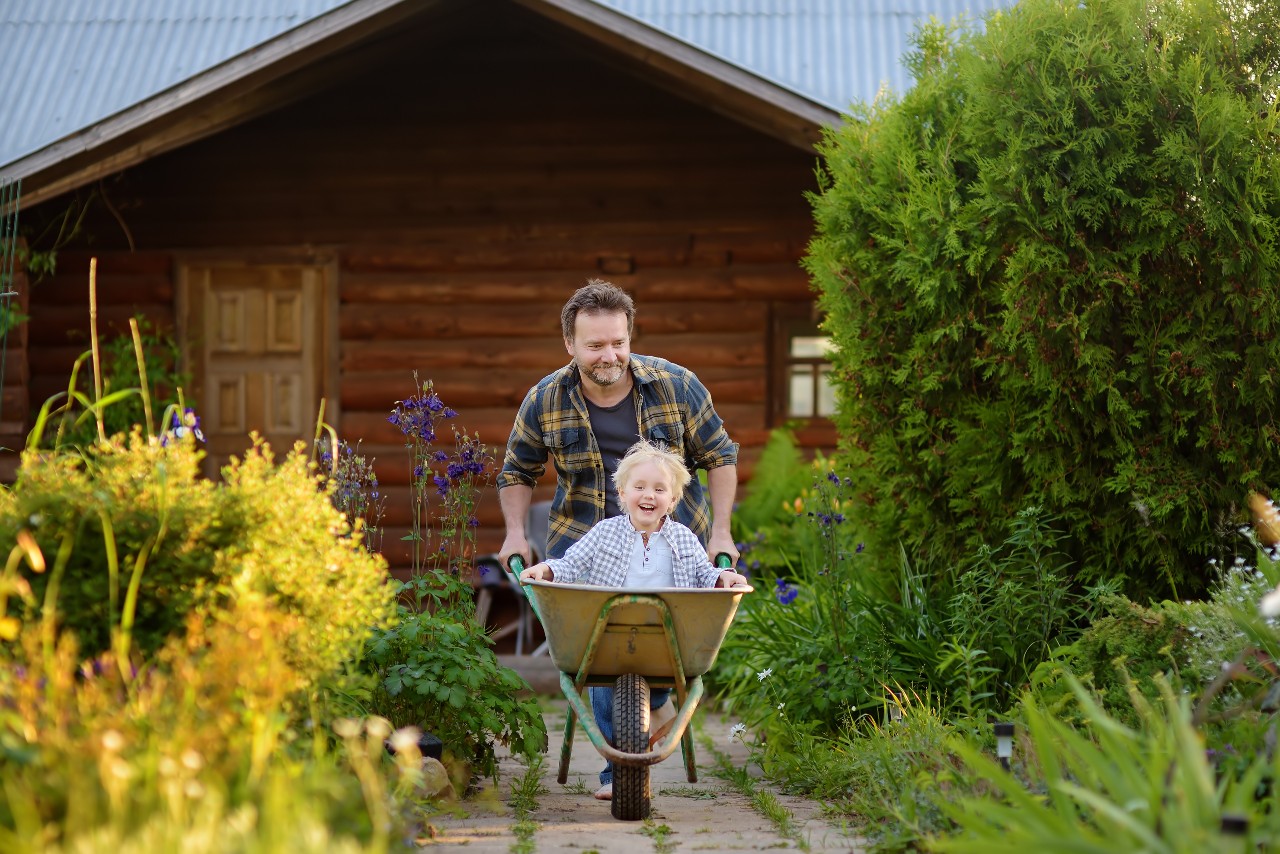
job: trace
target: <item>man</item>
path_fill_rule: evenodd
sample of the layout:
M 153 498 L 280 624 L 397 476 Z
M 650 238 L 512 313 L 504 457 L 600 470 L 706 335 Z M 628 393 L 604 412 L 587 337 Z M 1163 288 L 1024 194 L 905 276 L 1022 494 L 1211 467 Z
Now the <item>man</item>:
M 737 444 L 731 441 L 706 389 L 692 372 L 663 359 L 629 353 L 635 314 L 634 303 L 626 293 L 610 283 L 593 279 L 573 294 L 561 311 L 562 332 L 571 363 L 539 381 L 526 395 L 515 420 L 497 483 L 507 533 L 499 555 L 503 564 L 517 553 L 530 565 L 530 552 L 525 525 L 534 487 L 550 458 L 559 478 L 549 517 L 546 558 L 559 558 L 598 522 L 622 514 L 612 476 L 625 452 L 641 438 L 666 446 L 680 455 L 693 476 L 699 468 L 707 471 L 707 497 L 695 475 L 671 515 L 698 535 L 712 558 L 722 551 L 738 559 L 730 529 L 730 517 L 737 484 Z M 602 735 L 612 743 L 612 688 L 590 688 L 593 711 Z M 651 732 L 660 733 L 675 716 L 668 700 L 651 714 Z M 612 763 L 606 762 L 595 797 L 604 801 L 612 798 Z
M 557 472 L 558 484 L 550 514 L 546 557 L 559 558 L 598 521 L 621 514 L 611 479 L 621 457 L 640 438 L 666 445 L 681 453 L 692 474 L 699 468 L 707 470 L 707 491 L 695 477 L 672 516 L 693 530 L 706 545 L 710 557 L 725 551 L 736 561 L 738 555 L 729 526 L 737 482 L 737 444 L 731 441 L 706 389 L 692 372 L 663 359 L 629 353 L 635 314 L 634 303 L 626 293 L 610 283 L 594 279 L 574 293 L 561 311 L 562 332 L 571 363 L 539 381 L 526 395 L 515 420 L 497 483 L 507 533 L 499 555 L 503 564 L 515 553 L 531 561 L 525 525 L 534 486 L 550 458 Z

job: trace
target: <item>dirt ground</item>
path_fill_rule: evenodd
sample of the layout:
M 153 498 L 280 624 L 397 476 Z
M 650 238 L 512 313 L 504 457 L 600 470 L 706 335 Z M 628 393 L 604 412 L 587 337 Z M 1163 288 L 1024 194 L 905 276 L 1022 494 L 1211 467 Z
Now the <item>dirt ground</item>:
M 695 717 L 698 782 L 689 783 L 679 752 L 651 769 L 652 818 L 643 822 L 625 822 L 612 819 L 609 803 L 593 799 L 603 761 L 581 730 L 575 736 L 567 786 L 555 782 L 567 703 L 561 698 L 544 702 L 550 745 L 542 769 L 542 783 L 546 791 L 538 797 L 539 808 L 528 817 L 537 824 L 530 846 L 519 850 L 545 852 L 564 851 L 630 854 L 634 852 L 742 852 L 775 849 L 805 849 L 815 852 L 861 852 L 857 839 L 822 819 L 818 804 L 769 790 L 792 815 L 800 840 L 782 835 L 770 820 L 753 809 L 748 798 L 712 773 L 714 759 L 703 743 L 703 737 L 710 738 L 716 750 L 729 756 L 736 767 L 743 767 L 748 758 L 745 746 L 728 736 L 734 722 L 703 707 Z M 509 854 L 521 841 L 512 829 L 517 819 L 508 804 L 512 783 L 527 772 L 523 763 L 503 753 L 498 787 L 487 781 L 488 788 L 462 803 L 456 813 L 439 815 L 431 820 L 435 838 L 426 847 L 437 850 L 461 850 L 478 854 Z M 756 779 L 757 789 L 768 789 L 763 781 Z

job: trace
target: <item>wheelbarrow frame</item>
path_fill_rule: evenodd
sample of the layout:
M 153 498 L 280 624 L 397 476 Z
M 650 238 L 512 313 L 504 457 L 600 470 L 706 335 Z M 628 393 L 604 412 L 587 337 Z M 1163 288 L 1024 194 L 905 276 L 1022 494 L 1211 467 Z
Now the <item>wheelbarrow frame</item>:
M 566 784 L 576 726 L 580 723 L 593 747 L 607 759 L 622 767 L 647 767 L 666 759 L 681 747 L 688 782 L 697 782 L 696 759 L 690 723 L 705 692 L 702 676 L 712 665 L 743 593 L 753 592 L 751 587 L 701 588 L 623 589 L 540 581 L 518 581 L 523 564 L 517 555 L 511 559 L 511 570 L 546 633 L 562 690 L 569 705 L 556 781 Z M 640 752 L 626 752 L 607 742 L 583 696 L 583 688 L 598 686 L 611 687 L 619 677 L 634 672 L 609 659 L 609 647 L 623 642 L 619 635 L 625 636 L 628 649 L 639 642 L 644 650 L 665 649 L 664 660 L 649 663 L 638 674 L 652 687 L 674 688 L 677 714 L 668 735 L 658 748 Z M 683 597 L 698 596 L 732 597 L 732 602 L 717 605 L 723 613 L 723 628 L 711 647 L 701 644 L 697 650 L 682 650 L 676 615 L 664 596 Z M 573 595 L 568 591 L 581 591 L 602 600 L 584 644 L 581 635 L 571 638 L 557 637 L 558 619 L 547 620 L 545 611 L 555 600 L 539 601 L 539 596 L 558 597 Z M 719 555 L 716 562 L 727 569 L 728 555 Z M 583 613 L 590 615 L 593 606 L 586 604 Z M 662 634 L 664 642 L 655 643 L 655 634 Z M 627 622 L 618 622 L 617 617 L 631 617 Z M 651 619 L 655 611 L 658 618 L 656 626 Z

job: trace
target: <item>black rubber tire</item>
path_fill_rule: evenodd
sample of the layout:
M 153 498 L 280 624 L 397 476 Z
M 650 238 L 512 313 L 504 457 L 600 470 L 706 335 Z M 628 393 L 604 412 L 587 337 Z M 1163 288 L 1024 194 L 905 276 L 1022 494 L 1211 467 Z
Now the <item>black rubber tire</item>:
M 644 678 L 635 674 L 624 674 L 615 681 L 613 720 L 615 746 L 621 751 L 629 753 L 643 753 L 649 750 L 650 697 L 648 684 Z M 650 766 L 625 766 L 615 763 L 613 774 L 613 793 L 611 808 L 612 817 L 621 820 L 636 821 L 648 818 L 651 811 Z

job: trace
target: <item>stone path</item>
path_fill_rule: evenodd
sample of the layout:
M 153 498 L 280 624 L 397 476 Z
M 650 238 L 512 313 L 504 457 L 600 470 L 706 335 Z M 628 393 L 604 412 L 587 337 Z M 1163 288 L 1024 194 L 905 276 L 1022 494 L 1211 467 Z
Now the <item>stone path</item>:
M 818 803 L 773 792 L 779 803 L 792 813 L 800 841 L 781 834 L 771 821 L 752 808 L 750 799 L 711 772 L 716 762 L 701 739 L 710 737 L 716 750 L 729 756 L 736 768 L 748 762 L 748 750 L 738 741 L 728 739 L 732 721 L 703 707 L 696 715 L 698 783 L 688 783 L 679 752 L 651 770 L 653 816 L 646 822 L 625 822 L 612 819 L 609 803 L 592 798 L 603 761 L 581 731 L 575 736 L 567 786 L 555 782 L 567 702 L 560 698 L 543 703 L 551 743 L 542 768 L 542 784 L 547 791 L 538 797 L 539 808 L 528 817 L 539 826 L 523 849 L 513 829 L 516 820 L 509 804 L 512 783 L 524 775 L 527 767 L 504 752 L 501 756 L 501 778 L 495 790 L 491 781 L 477 796 L 462 803 L 456 814 L 442 814 L 431 819 L 435 837 L 428 847 L 437 850 L 461 850 L 478 854 L 506 854 L 513 851 L 566 851 L 629 854 L 636 852 L 743 852 L 770 849 L 803 849 L 815 852 L 858 852 L 858 841 L 822 819 Z M 756 779 L 756 788 L 767 789 L 763 781 Z

